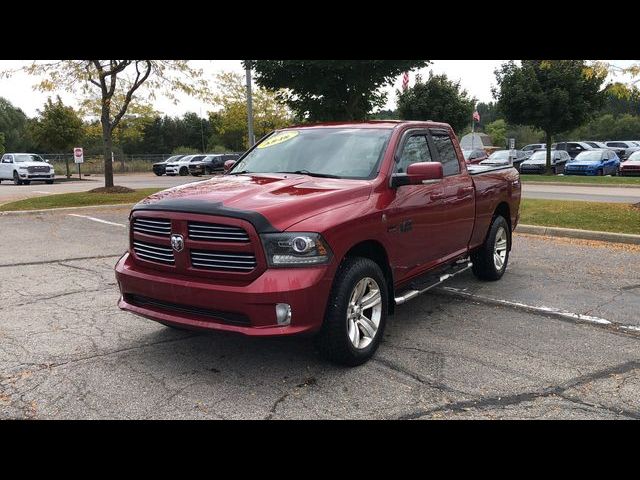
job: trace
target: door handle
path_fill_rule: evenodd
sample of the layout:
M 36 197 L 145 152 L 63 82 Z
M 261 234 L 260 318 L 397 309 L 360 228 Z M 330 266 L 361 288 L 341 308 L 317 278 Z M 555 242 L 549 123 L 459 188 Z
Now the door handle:
M 441 200 L 445 198 L 445 194 L 443 193 L 439 193 L 441 194 L 431 194 L 430 199 L 433 200 Z
M 460 187 L 457 192 L 457 196 L 460 197 L 472 192 L 473 190 L 473 186 L 470 186 L 466 187 Z

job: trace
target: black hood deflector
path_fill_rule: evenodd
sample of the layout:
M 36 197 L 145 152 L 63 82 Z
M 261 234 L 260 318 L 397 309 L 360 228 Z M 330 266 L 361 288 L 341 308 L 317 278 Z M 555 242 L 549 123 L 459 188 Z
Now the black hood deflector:
M 201 201 L 182 198 L 173 199 L 168 198 L 150 203 L 137 203 L 132 209 L 132 211 L 168 211 L 211 215 L 241 219 L 250 222 L 254 227 L 258 233 L 277 233 L 281 231 L 271 225 L 269 221 L 261 214 L 257 212 L 226 207 L 220 202 Z

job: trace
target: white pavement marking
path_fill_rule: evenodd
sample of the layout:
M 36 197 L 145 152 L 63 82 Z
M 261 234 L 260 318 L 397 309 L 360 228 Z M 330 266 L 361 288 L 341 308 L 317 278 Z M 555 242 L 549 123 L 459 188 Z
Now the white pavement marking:
M 51 194 L 53 192 L 45 191 L 33 191 L 33 193 Z
M 505 306 L 517 308 L 529 311 L 538 312 L 544 314 L 568 319 L 574 321 L 586 322 L 594 324 L 612 326 L 629 331 L 640 332 L 640 327 L 633 325 L 626 325 L 610 321 L 606 319 L 594 316 L 570 312 L 565 310 L 552 307 L 540 306 L 536 306 L 500 299 L 470 293 L 458 288 L 450 287 L 441 287 L 441 290 L 463 297 Z
M 74 214 L 66 214 L 69 216 L 84 218 L 90 220 L 101 223 L 116 226 L 122 227 L 126 228 L 127 226 L 128 225 L 108 221 L 93 217 L 84 215 Z

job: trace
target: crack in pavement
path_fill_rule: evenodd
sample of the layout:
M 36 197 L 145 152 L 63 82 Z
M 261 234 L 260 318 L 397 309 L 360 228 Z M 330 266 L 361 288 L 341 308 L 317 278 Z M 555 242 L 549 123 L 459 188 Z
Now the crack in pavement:
M 29 262 L 16 263 L 6 264 L 0 264 L 0 268 L 5 267 L 32 266 L 30 265 L 43 265 L 56 263 L 73 261 L 80 260 L 102 259 L 107 258 L 113 258 L 120 257 L 124 254 L 122 253 L 116 254 L 93 256 L 79 257 L 60 259 Z
M 504 395 L 488 397 L 484 397 L 478 400 L 472 400 L 456 402 L 431 409 L 419 409 L 396 418 L 401 420 L 412 419 L 417 419 L 437 412 L 448 411 L 458 412 L 472 410 L 482 410 L 493 407 L 501 408 L 552 396 L 557 396 L 573 402 L 580 402 L 579 397 L 565 396 L 564 392 L 580 385 L 586 384 L 616 374 L 626 373 L 640 368 L 640 360 L 633 360 L 569 380 L 559 385 L 543 388 L 539 390 L 509 395 Z M 640 412 L 624 410 L 619 411 L 600 405 L 596 406 L 583 402 L 583 404 L 596 408 L 610 411 L 619 415 L 634 419 L 640 419 Z
M 92 293 L 112 290 L 112 288 L 100 288 L 98 289 L 93 289 L 89 290 L 85 289 L 81 290 L 76 290 L 64 292 L 50 296 L 44 297 L 35 297 L 32 301 L 11 305 L 9 307 L 18 307 L 30 305 L 38 303 L 44 301 L 81 293 Z M 116 283 L 108 283 L 107 286 L 113 287 Z M 5 308 L 0 308 L 1 311 Z

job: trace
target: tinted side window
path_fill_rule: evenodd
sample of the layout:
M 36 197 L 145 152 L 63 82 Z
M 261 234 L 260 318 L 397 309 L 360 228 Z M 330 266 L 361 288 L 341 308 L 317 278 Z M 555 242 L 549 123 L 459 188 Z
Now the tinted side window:
M 432 136 L 435 147 L 439 155 L 439 158 L 443 166 L 443 175 L 446 176 L 455 175 L 460 173 L 460 167 L 454 146 L 449 135 L 443 132 L 432 132 Z
M 414 163 L 423 162 L 431 162 L 432 160 L 425 135 L 413 135 L 407 139 L 403 147 L 399 162 L 396 166 L 395 172 L 400 173 L 406 173 L 408 166 Z

